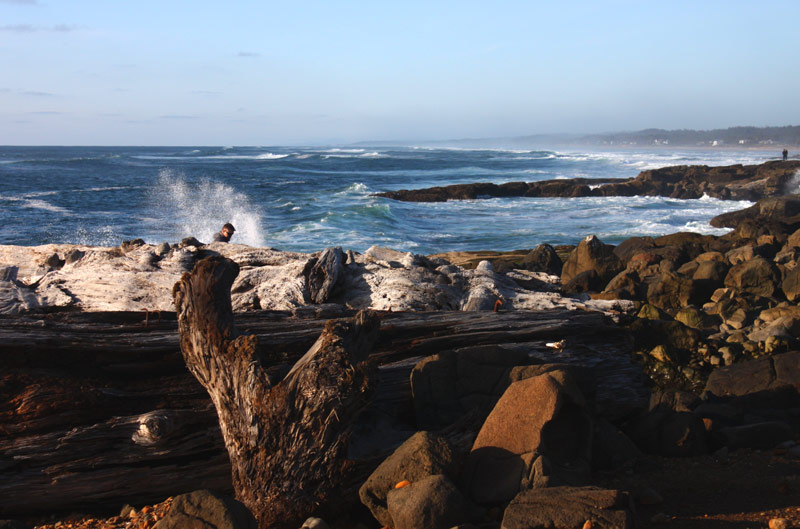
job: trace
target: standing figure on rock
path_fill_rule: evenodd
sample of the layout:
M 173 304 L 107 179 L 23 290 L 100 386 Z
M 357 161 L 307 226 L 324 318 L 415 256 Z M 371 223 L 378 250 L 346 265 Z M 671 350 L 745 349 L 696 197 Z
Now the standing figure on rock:
M 214 235 L 212 242 L 229 242 L 235 231 L 234 226 L 230 223 L 225 223 L 222 228 L 220 232 Z
M 782 153 L 782 157 L 783 161 L 787 161 L 788 157 L 788 149 L 783 149 Z

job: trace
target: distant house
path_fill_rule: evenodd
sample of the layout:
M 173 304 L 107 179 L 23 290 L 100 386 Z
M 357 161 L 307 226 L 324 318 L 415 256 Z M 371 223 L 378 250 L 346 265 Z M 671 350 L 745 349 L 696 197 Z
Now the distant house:
M 748 143 L 748 140 L 744 139 L 741 139 L 737 142 L 741 145 L 745 145 L 744 144 Z

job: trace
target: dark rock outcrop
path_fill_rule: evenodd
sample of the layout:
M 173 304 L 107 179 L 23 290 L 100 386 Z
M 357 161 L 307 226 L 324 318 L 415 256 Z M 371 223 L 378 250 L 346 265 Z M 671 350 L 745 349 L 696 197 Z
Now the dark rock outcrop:
M 594 487 L 552 487 L 554 488 L 534 489 L 521 492 L 511 502 L 503 515 L 502 528 L 507 529 L 586 527 L 585 522 L 591 520 L 591 527 L 602 529 L 631 529 L 636 526 L 632 499 L 627 492 L 601 489 Z
M 633 179 L 592 179 L 580 178 L 531 182 L 515 182 L 503 184 L 483 183 L 464 184 L 415 190 L 401 190 L 380 193 L 376 196 L 411 202 L 429 202 L 500 197 L 574 197 L 597 196 L 662 196 L 684 199 L 696 199 L 706 195 L 720 199 L 743 200 L 754 200 L 781 195 L 787 192 L 787 187 L 800 167 L 800 161 L 771 161 L 760 165 L 712 167 L 700 165 L 696 166 L 676 166 L 644 171 Z

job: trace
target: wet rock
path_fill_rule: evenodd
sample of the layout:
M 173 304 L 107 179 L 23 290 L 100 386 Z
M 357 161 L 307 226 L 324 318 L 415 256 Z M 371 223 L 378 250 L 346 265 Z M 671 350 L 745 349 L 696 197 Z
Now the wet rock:
M 185 529 L 189 527 L 196 529 L 257 529 L 255 518 L 243 504 L 232 498 L 221 496 L 207 490 L 202 490 L 176 496 L 170 510 L 165 517 L 155 524 L 154 529 Z
M 502 524 L 503 529 L 514 529 L 583 527 L 587 519 L 592 521 L 592 527 L 615 529 L 632 529 L 636 525 L 631 497 L 626 492 L 601 489 L 594 487 L 553 487 L 527 490 L 519 493 L 510 503 L 504 513 Z
M 388 493 L 393 490 L 396 484 L 404 480 L 414 483 L 430 476 L 441 474 L 455 476 L 457 472 L 457 463 L 455 454 L 448 442 L 437 435 L 423 431 L 415 434 L 399 447 L 378 466 L 359 490 L 359 496 L 362 502 L 379 522 L 388 527 L 394 523 L 388 509 L 387 500 Z
M 730 228 L 734 228 L 741 222 L 747 219 L 780 219 L 794 216 L 800 214 L 800 197 L 789 195 L 787 196 L 764 198 L 758 201 L 755 205 L 745 209 L 719 215 L 711 219 L 710 224 L 715 227 L 721 228 L 725 227 Z

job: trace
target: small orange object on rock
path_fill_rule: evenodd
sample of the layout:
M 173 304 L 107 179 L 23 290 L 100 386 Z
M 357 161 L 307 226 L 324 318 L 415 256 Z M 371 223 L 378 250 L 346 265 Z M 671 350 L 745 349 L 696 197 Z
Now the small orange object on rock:
M 583 529 L 592 529 L 593 525 L 591 521 L 592 520 L 586 520 L 582 528 Z
M 397 489 L 405 487 L 410 485 L 411 484 L 410 481 L 406 480 L 402 480 L 396 484 L 394 488 Z

